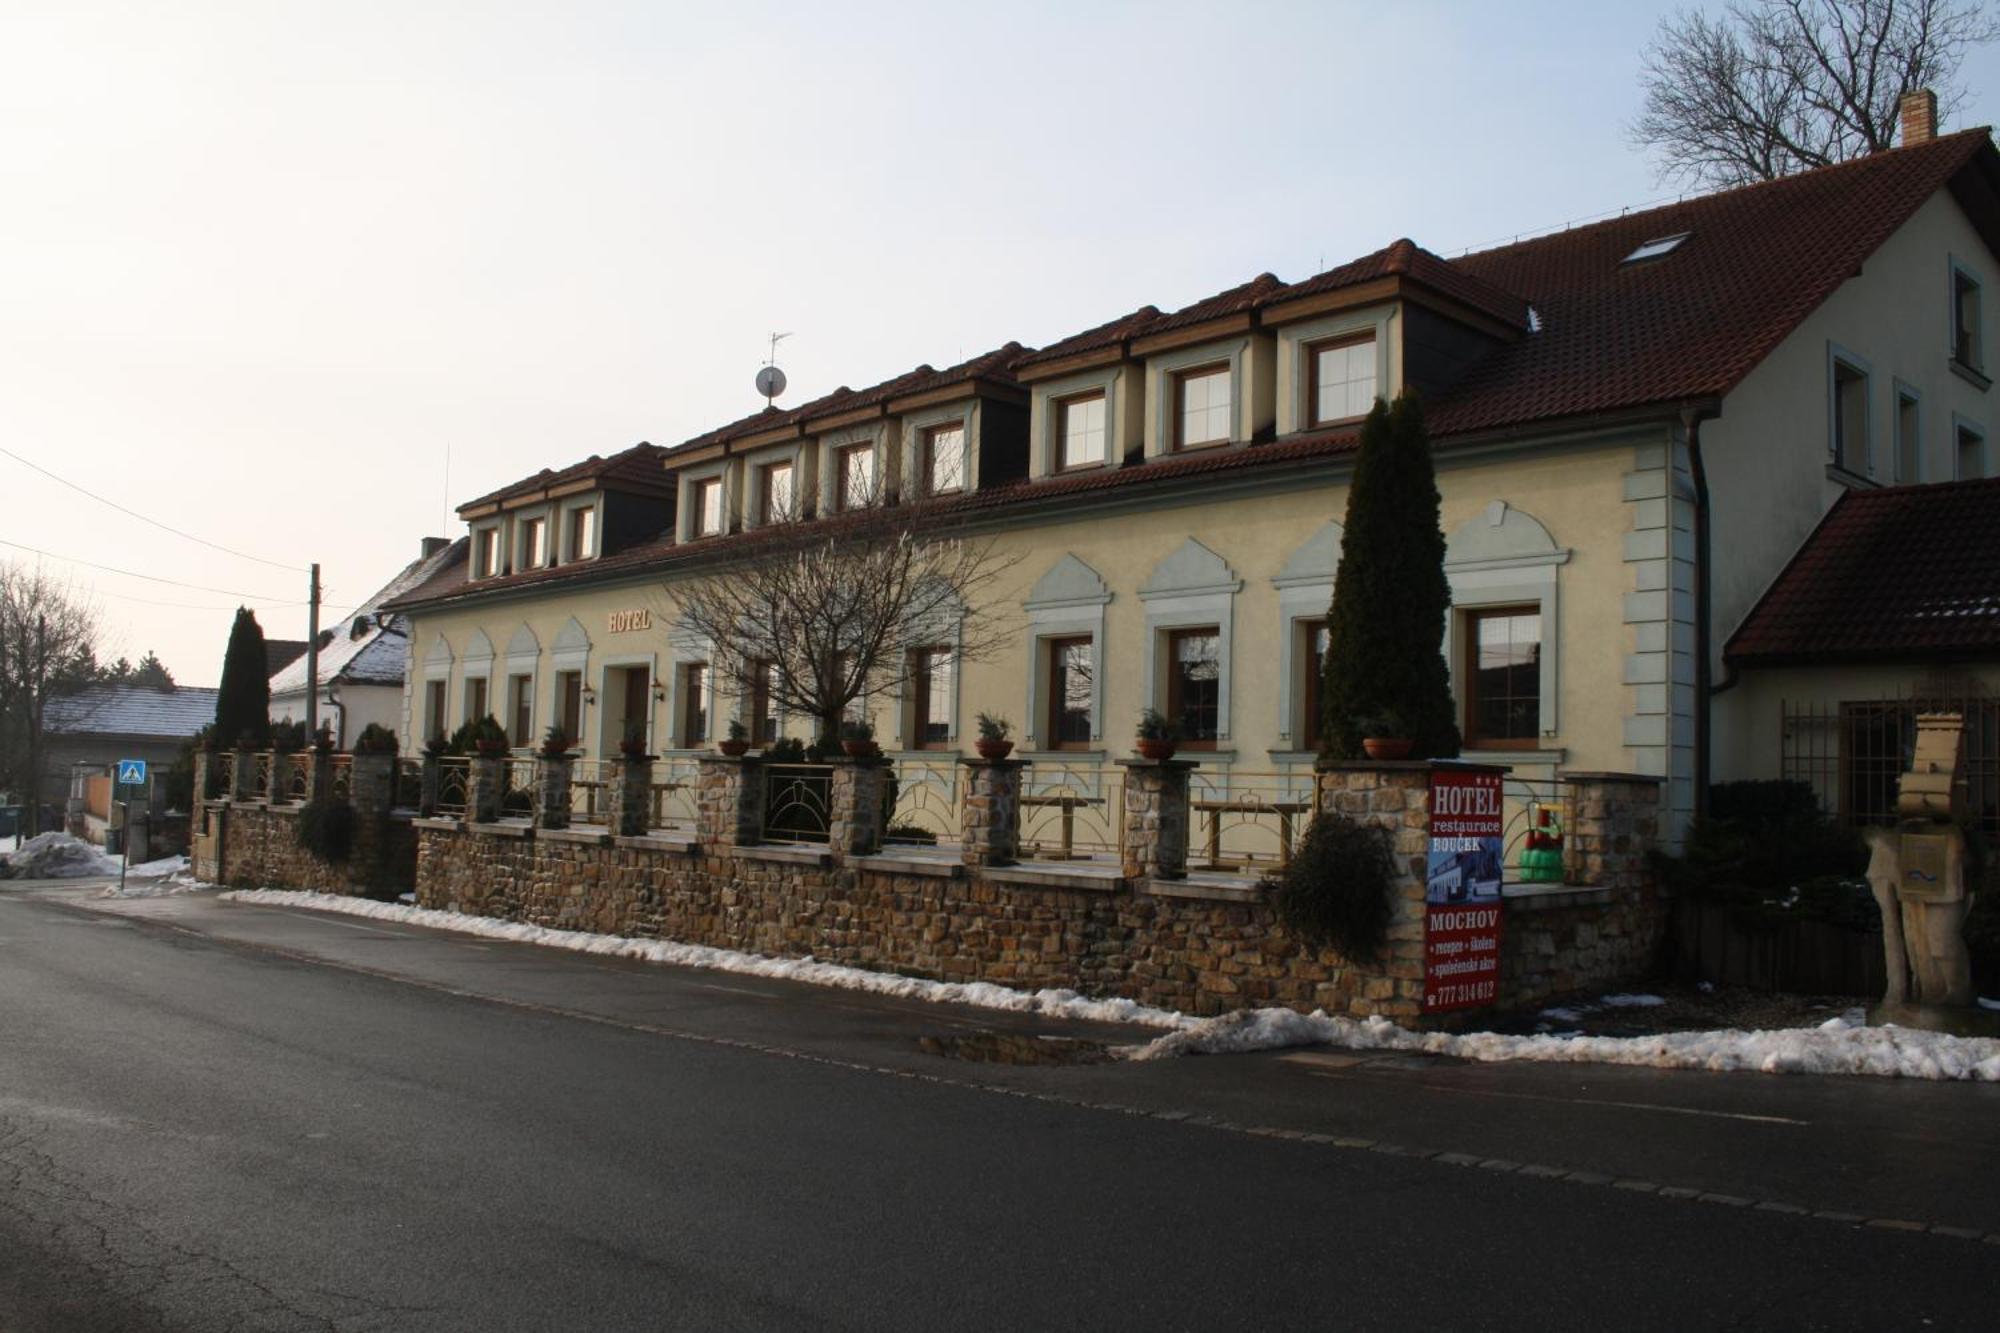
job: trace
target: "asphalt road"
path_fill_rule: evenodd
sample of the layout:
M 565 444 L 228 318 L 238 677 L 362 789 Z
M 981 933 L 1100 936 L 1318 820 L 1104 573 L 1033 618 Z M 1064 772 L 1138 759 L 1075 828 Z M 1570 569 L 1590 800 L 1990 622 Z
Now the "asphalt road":
M 510 946 L 373 923 L 194 899 L 107 905 L 10 885 L 0 890 L 0 1330 L 466 1329 L 1993 1328 L 2000 1278 L 2000 1089 L 1956 1085 L 1364 1059 L 1319 1052 L 1066 1067 L 968 1063 L 924 1052 L 921 1036 L 1115 1032 Z

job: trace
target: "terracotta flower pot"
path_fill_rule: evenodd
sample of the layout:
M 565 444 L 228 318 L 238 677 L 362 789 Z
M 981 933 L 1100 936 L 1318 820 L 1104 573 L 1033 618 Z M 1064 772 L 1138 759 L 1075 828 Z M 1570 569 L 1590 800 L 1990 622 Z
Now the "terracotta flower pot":
M 504 742 L 481 741 L 476 743 L 476 749 L 480 756 L 489 758 L 506 756 L 510 747 Z
M 1366 737 L 1362 742 L 1365 754 L 1372 760 L 1400 760 L 1408 758 L 1414 745 L 1413 739 L 1404 738 L 1388 738 Z
M 723 755 L 733 757 L 740 757 L 747 753 L 749 746 L 749 740 L 722 740 L 717 743 L 717 748 Z
M 1168 760 L 1175 754 L 1178 743 L 1172 740 L 1142 738 L 1136 741 L 1136 750 L 1145 759 L 1157 762 Z
M 982 758 L 991 761 L 1002 760 L 1010 754 L 1014 746 L 1012 739 L 981 739 L 975 741 L 975 749 Z

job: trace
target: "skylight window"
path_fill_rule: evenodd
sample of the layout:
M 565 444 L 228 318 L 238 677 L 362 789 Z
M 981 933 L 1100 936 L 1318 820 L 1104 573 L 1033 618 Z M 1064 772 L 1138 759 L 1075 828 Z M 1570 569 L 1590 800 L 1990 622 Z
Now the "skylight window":
M 1647 240 L 1628 255 L 1621 263 L 1628 264 L 1659 258 L 1672 252 L 1688 239 L 1692 232 L 1684 232 L 1663 237 Z

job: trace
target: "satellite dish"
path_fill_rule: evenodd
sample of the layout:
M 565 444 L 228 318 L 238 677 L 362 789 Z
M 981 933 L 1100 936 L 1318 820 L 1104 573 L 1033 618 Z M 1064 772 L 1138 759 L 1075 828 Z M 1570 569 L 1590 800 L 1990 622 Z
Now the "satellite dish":
M 766 365 L 758 371 L 755 382 L 757 391 L 769 401 L 784 392 L 787 384 L 786 377 L 781 369 L 774 365 Z

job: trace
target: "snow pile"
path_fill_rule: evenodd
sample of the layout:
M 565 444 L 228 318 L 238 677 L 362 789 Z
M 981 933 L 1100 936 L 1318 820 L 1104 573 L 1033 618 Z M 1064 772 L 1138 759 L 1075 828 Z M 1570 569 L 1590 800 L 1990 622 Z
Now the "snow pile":
M 1304 1016 L 1288 1010 L 1257 1010 L 1201 1020 L 1129 1052 L 1129 1058 L 1145 1060 L 1188 1054 L 1236 1052 L 1321 1043 L 1346 1049 L 1427 1053 L 1484 1062 L 1519 1060 L 1570 1063 L 1601 1063 L 1725 1072 L 1810 1073 L 2000 1082 L 2000 1039 L 1969 1038 L 1896 1027 L 1860 1027 L 1839 1016 L 1814 1029 L 1686 1032 L 1627 1038 L 1411 1032 L 1378 1017 L 1360 1021 L 1316 1013 Z
M 568 931 L 378 901 L 286 890 L 261 889 L 225 892 L 223 900 L 314 909 L 584 952 L 858 990 L 895 997 L 1081 1020 L 1128 1023 L 1171 1029 L 1150 1043 L 1120 1049 L 1122 1058 L 1144 1061 L 1193 1054 L 1239 1053 L 1309 1045 L 1440 1055 L 1484 1062 L 1518 1060 L 1569 1063 L 1602 1063 L 1678 1069 L 1834 1074 L 2000 1082 L 2000 1039 L 1967 1038 L 1891 1026 L 1870 1028 L 1836 1016 L 1815 1029 L 1685 1032 L 1626 1038 L 1408 1031 L 1378 1016 L 1363 1021 L 1273 1007 L 1202 1019 L 1118 999 L 1093 999 L 1063 988 L 1024 992 L 986 983 L 944 983 L 803 959 L 779 959 L 696 945 Z
M 24 879 L 42 879 L 114 876 L 119 873 L 119 861 L 89 843 L 62 832 L 51 832 L 38 835 L 7 856 L 5 863 L 9 877 Z
M 190 869 L 190 859 L 184 855 L 174 855 L 147 862 L 131 864 L 126 870 L 127 878 L 159 878 L 169 876 L 181 875 Z
M 257 889 L 223 892 L 221 900 L 309 908 L 575 951 L 865 991 L 894 997 L 1042 1015 L 1058 1018 L 1171 1027 L 1191 1021 L 1182 1015 L 1120 999 L 1092 999 L 1063 988 L 1025 992 L 987 983 L 946 983 L 803 959 L 782 959 L 690 944 L 570 931 L 372 900 L 288 890 Z

